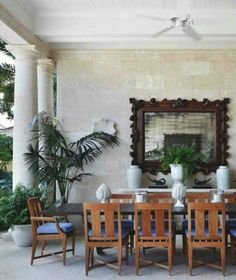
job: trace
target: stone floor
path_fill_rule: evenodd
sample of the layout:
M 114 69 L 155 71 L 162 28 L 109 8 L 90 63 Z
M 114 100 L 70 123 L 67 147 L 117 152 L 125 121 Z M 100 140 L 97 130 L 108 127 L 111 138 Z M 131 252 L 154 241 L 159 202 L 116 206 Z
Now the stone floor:
M 59 257 L 52 257 L 36 260 L 33 266 L 29 265 L 30 261 L 31 248 L 19 248 L 11 241 L 4 241 L 0 239 L 0 280 L 44 280 L 51 279 L 49 280 L 94 279 L 122 279 L 132 279 L 138 277 L 135 275 L 134 256 L 130 256 L 130 265 L 126 266 L 124 262 L 122 269 L 122 276 L 118 276 L 117 271 L 111 268 L 105 267 L 96 268 L 90 271 L 88 278 L 84 274 L 84 244 L 82 238 L 78 238 L 76 245 L 76 256 L 72 257 L 68 252 L 67 265 L 63 266 Z M 211 268 L 203 267 L 195 268 L 193 272 L 194 276 L 192 277 L 188 275 L 186 260 L 182 253 L 181 247 L 181 240 L 177 239 L 177 251 L 175 259 L 175 264 L 173 270 L 173 276 L 170 276 L 166 270 L 152 266 L 146 267 L 141 269 L 139 278 L 152 280 L 153 279 L 177 279 L 181 280 L 190 279 L 198 280 L 199 279 L 212 279 L 216 280 L 225 278 L 218 270 Z M 230 262 L 230 256 L 227 256 L 227 272 L 226 279 L 236 279 L 236 265 L 232 266 Z M 162 250 L 158 250 L 150 249 L 146 255 L 150 258 L 156 258 L 163 259 L 166 255 L 166 251 Z M 199 257 L 210 260 L 215 258 L 212 250 L 204 250 L 196 252 L 197 257 Z M 60 244 L 56 243 L 48 245 L 48 251 L 51 249 L 60 249 Z M 108 250 L 105 252 L 115 258 L 115 251 Z

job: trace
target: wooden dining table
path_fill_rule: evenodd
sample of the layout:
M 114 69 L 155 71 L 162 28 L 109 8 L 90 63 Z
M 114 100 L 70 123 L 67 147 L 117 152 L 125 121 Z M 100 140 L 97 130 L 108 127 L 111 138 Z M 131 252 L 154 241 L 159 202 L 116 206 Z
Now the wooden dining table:
M 41 213 L 44 216 L 59 216 L 78 215 L 83 216 L 83 203 L 66 203 L 68 204 L 63 204 L 59 206 L 43 210 Z M 132 203 L 121 203 L 121 214 L 128 215 L 133 215 L 134 213 L 134 204 Z M 187 215 L 187 205 L 183 206 L 185 207 L 172 207 L 172 214 L 173 216 L 178 215 L 183 216 Z M 236 215 L 236 203 L 227 203 L 225 206 L 226 215 L 227 214 L 230 216 Z

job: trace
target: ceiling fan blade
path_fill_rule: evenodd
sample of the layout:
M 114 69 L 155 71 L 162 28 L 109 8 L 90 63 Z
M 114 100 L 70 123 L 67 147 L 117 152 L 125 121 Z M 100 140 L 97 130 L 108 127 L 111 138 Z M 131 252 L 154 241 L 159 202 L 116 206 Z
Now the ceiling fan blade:
M 193 39 L 197 41 L 201 40 L 201 37 L 199 33 L 190 26 L 188 25 L 189 26 L 184 26 L 182 29 L 182 30 L 187 36 L 192 38 Z
M 175 26 L 171 26 L 166 28 L 165 28 L 162 30 L 152 35 L 152 37 L 158 37 L 158 36 L 163 34 L 164 33 L 168 32 L 170 30 L 175 28 Z
M 156 16 L 147 15 L 137 14 L 138 17 L 140 17 L 153 20 L 162 21 L 168 21 L 168 18 L 164 18 Z

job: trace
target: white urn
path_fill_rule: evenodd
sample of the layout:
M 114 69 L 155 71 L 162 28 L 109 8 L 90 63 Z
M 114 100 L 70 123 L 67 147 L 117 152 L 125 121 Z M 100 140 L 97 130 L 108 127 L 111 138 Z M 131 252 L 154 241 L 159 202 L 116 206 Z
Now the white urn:
M 231 188 L 230 187 L 230 171 L 228 166 L 219 166 L 219 167 L 216 172 L 217 189 L 219 190 L 223 190 Z
M 183 200 L 185 196 L 186 192 L 186 186 L 183 185 L 183 183 L 179 182 L 175 183 L 174 183 L 172 187 L 172 198 L 176 200 L 176 202 L 174 206 L 177 207 L 184 207 Z
M 128 168 L 127 173 L 127 183 L 128 187 L 132 189 L 135 188 L 140 188 L 142 185 L 142 170 L 138 167 L 140 166 L 134 165 L 132 165 Z
M 181 164 L 170 164 L 171 174 L 172 180 L 173 178 L 174 183 L 177 182 L 182 182 L 183 178 L 183 165 Z

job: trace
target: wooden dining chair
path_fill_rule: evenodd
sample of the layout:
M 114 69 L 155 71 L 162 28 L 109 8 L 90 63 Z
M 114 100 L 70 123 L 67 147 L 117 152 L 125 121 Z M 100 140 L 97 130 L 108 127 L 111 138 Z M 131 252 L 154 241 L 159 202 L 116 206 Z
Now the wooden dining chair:
M 157 193 L 148 193 L 147 198 L 149 203 L 150 202 L 157 202 L 161 203 L 168 202 L 173 202 L 173 200 L 171 192 L 159 192 Z
M 216 268 L 221 269 L 222 273 L 225 274 L 225 253 L 226 249 L 225 242 L 225 203 L 210 203 L 200 202 L 194 203 L 188 203 L 188 228 L 185 233 L 187 239 L 189 272 L 192 276 L 192 267 L 206 264 L 205 265 Z M 193 262 L 193 248 L 219 248 L 221 253 L 221 264 L 217 265 L 214 263 L 209 263 L 198 261 Z M 208 220 L 208 222 L 206 226 L 206 216 Z M 221 221 L 218 221 L 220 217 Z
M 186 205 L 191 202 L 209 202 L 210 200 L 210 193 L 208 192 L 187 192 L 185 198 L 185 203 Z M 186 236 L 185 232 L 188 227 L 188 220 L 185 215 L 184 218 L 182 222 L 182 243 L 183 253 L 186 254 L 187 247 L 186 244 Z M 207 219 L 205 222 L 208 223 Z M 194 223 L 194 221 L 191 222 Z
M 126 262 L 128 265 L 128 241 L 129 231 L 124 226 L 122 229 L 120 203 L 83 203 L 84 215 L 84 219 L 85 241 L 85 273 L 87 277 L 90 268 L 94 266 L 94 247 L 107 248 L 118 248 L 118 266 L 114 266 L 114 261 L 108 262 L 97 260 L 95 261 L 100 265 L 106 265 L 113 268 L 117 268 L 119 275 L 121 274 L 122 256 L 122 247 L 125 246 L 126 256 Z M 90 222 L 91 226 L 89 228 L 88 223 Z M 91 267 L 89 265 L 91 260 Z
M 74 227 L 72 223 L 67 223 L 58 222 L 58 219 L 54 217 L 44 217 L 41 215 L 42 207 L 39 198 L 31 198 L 27 200 L 27 201 L 32 227 L 32 246 L 31 265 L 33 265 L 33 260 L 49 256 L 60 254 L 62 253 L 63 264 L 66 265 L 66 252 L 72 251 L 73 256 L 74 254 L 75 244 L 76 232 Z M 62 251 L 59 251 L 51 253 L 45 253 L 46 241 L 51 240 L 62 240 Z M 36 249 L 38 241 L 41 241 L 41 255 L 35 256 Z M 68 238 L 72 238 L 72 249 L 66 249 L 66 246 Z
M 140 262 L 143 262 L 149 265 L 153 264 L 162 268 L 167 268 L 171 274 L 174 255 L 174 244 L 173 240 L 175 235 L 175 229 L 172 224 L 172 216 L 171 211 L 172 207 L 171 203 L 134 203 L 135 225 L 135 236 L 136 254 L 135 258 L 136 266 L 136 274 L 138 275 L 139 272 Z M 140 255 L 140 248 L 149 248 L 152 247 L 167 248 L 168 250 L 168 264 L 166 265 L 162 263 L 141 258 Z M 167 214 L 167 220 L 165 219 Z
M 133 251 L 134 245 L 134 233 L 135 235 L 134 226 L 134 220 L 133 215 L 121 215 L 122 227 L 124 227 L 128 229 L 129 231 L 129 249 L 131 256 Z M 113 203 L 126 203 L 133 204 L 133 199 L 134 201 L 133 194 L 123 193 L 112 193 L 110 198 L 110 202 Z

